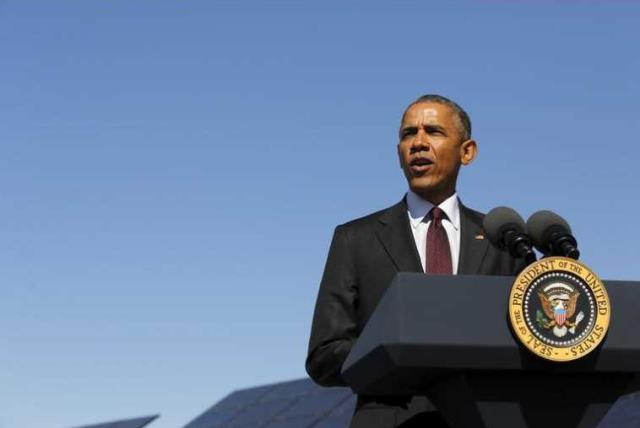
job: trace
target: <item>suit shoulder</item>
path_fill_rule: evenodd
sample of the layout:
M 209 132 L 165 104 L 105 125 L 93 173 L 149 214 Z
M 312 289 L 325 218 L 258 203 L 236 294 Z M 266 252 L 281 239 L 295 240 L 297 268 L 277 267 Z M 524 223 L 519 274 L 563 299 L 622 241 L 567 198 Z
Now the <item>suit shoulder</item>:
M 481 225 L 483 220 L 485 216 L 485 213 L 480 212 L 470 208 L 461 205 L 461 211 L 464 211 L 466 215 L 470 218 L 476 223 L 480 225 Z
M 401 204 L 403 203 L 401 202 L 390 207 L 385 208 L 355 219 L 346 222 L 337 226 L 336 230 L 346 230 L 344 231 L 358 230 L 370 227 L 378 223 L 380 218 L 384 216 L 388 213 L 393 210 L 402 209 Z

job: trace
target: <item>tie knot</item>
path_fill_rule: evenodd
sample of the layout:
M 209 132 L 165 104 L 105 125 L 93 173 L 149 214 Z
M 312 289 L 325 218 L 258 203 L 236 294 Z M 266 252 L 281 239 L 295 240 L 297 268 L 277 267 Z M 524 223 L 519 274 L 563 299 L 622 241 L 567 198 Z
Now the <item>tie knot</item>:
M 443 219 L 447 219 L 447 216 L 442 209 L 436 206 L 431 209 L 429 216 L 432 220 L 436 222 L 440 222 Z

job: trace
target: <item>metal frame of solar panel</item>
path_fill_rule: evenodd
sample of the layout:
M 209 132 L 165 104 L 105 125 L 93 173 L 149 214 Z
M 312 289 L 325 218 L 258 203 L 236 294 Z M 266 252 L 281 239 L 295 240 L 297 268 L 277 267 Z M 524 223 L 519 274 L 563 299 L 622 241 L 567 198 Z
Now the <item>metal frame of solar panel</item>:
M 159 415 L 152 415 L 154 416 L 149 416 L 130 419 L 109 422 L 89 425 L 85 425 L 77 428 L 142 428 L 146 426 L 159 417 Z
M 312 428 L 342 428 L 347 427 L 355 406 L 355 395 L 347 388 L 321 388 L 308 379 L 299 379 L 291 381 L 241 390 L 234 392 L 213 406 L 189 423 L 183 428 Z

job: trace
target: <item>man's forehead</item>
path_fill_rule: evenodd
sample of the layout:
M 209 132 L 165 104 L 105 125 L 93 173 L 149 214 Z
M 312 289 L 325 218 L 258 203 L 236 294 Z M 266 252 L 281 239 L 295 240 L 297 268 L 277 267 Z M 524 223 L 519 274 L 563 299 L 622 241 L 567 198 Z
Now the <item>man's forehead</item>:
M 409 107 L 404 116 L 402 124 L 409 126 L 427 123 L 432 123 L 443 122 L 451 119 L 452 112 L 450 108 L 444 104 L 429 102 L 420 102 Z

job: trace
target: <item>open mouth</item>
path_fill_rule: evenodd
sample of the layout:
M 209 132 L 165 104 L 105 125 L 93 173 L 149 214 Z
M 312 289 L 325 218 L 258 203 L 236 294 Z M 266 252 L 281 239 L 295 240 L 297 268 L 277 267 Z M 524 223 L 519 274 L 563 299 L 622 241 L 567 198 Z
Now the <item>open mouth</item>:
M 429 170 L 429 169 L 434 163 L 433 161 L 427 158 L 419 157 L 421 158 L 415 158 L 411 160 L 409 164 L 412 171 L 416 173 L 423 173 Z

